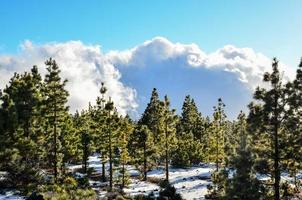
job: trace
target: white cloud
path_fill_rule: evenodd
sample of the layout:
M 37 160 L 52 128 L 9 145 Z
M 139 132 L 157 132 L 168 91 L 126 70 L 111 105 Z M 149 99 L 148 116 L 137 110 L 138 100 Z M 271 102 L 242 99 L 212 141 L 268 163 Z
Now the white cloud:
M 137 46 L 129 50 L 121 51 L 111 51 L 106 55 L 107 59 L 114 64 L 119 65 L 128 65 L 140 67 L 148 66 L 150 62 L 151 63 L 157 63 L 165 60 L 179 58 L 184 58 L 188 56 L 194 56 L 200 60 L 205 58 L 206 55 L 202 52 L 196 44 L 189 44 L 189 45 L 177 43 L 173 43 L 165 38 L 161 37 L 156 37 L 151 40 L 149 40 L 140 45 Z
M 122 114 L 134 111 L 137 107 L 135 90 L 126 86 L 120 81 L 121 75 L 119 71 L 111 64 L 105 60 L 100 48 L 100 46 L 85 45 L 79 41 L 73 41 L 62 43 L 49 43 L 42 45 L 38 45 L 34 44 L 29 41 L 25 41 L 21 46 L 21 52 L 16 55 L 4 55 L 0 56 L 0 88 L 3 88 L 4 86 L 15 71 L 22 72 L 30 69 L 34 65 L 38 65 L 42 74 L 45 74 L 45 68 L 44 61 L 50 57 L 53 57 L 59 65 L 62 72 L 62 77 L 68 79 L 67 88 L 70 94 L 69 103 L 72 113 L 77 109 L 81 109 L 87 107 L 89 101 L 93 103 L 99 94 L 100 83 L 104 81 L 108 90 L 108 96 L 111 96 L 116 104 L 118 111 Z
M 142 112 L 148 100 L 152 88 L 157 86 L 162 94 L 166 93 L 172 97 L 171 101 L 179 110 L 185 94 L 192 94 L 200 104 L 202 111 L 210 111 L 218 97 L 223 97 L 231 111 L 235 113 L 244 108 L 251 97 L 252 91 L 255 87 L 262 84 L 263 72 L 271 70 L 271 59 L 260 53 L 255 52 L 252 48 L 238 48 L 232 45 L 228 45 L 211 53 L 205 53 L 197 44 L 186 44 L 174 43 L 162 37 L 156 37 L 128 50 L 120 51 L 111 51 L 105 54 L 101 50 L 99 45 L 86 45 L 79 41 L 72 41 L 61 43 L 48 43 L 40 45 L 34 44 L 30 41 L 25 41 L 21 46 L 20 52 L 15 55 L 0 55 L 0 89 L 4 86 L 15 71 L 21 72 L 29 69 L 33 65 L 38 65 L 43 75 L 45 72 L 44 61 L 50 57 L 56 59 L 61 68 L 63 77 L 69 80 L 67 87 L 70 93 L 69 103 L 72 111 L 86 107 L 89 101 L 93 103 L 98 94 L 101 81 L 105 82 L 108 88 L 108 94 L 112 97 L 121 113 L 132 112 L 140 105 L 140 112 Z M 280 62 L 281 70 L 285 71 L 285 80 L 294 75 L 293 70 Z
M 140 112 L 142 112 L 149 98 L 151 89 L 157 86 L 161 95 L 168 94 L 171 98 L 171 102 L 173 106 L 180 110 L 184 96 L 188 94 L 194 97 L 203 113 L 210 115 L 212 111 L 212 107 L 220 96 L 226 102 L 229 115 L 234 119 L 240 110 L 246 110 L 246 106 L 251 100 L 253 89 L 259 85 L 262 85 L 263 73 L 267 71 L 271 71 L 271 65 L 272 59 L 249 48 L 238 48 L 231 45 L 227 45 L 216 51 L 211 53 L 206 53 L 197 44 L 186 44 L 174 43 L 162 37 L 156 37 L 128 50 L 120 51 L 112 51 L 106 54 L 106 59 L 119 69 L 123 75 L 122 80 L 135 87 L 137 91 L 140 105 Z M 281 71 L 285 72 L 284 78 L 288 79 L 294 75 L 293 70 L 280 62 Z
M 161 37 L 157 37 L 129 50 L 123 51 L 112 51 L 107 54 L 107 59 L 111 61 L 116 66 L 155 67 L 150 64 L 154 64 L 162 62 L 177 60 L 179 65 L 186 65 L 187 67 L 206 68 L 210 70 L 222 70 L 230 72 L 236 75 L 239 80 L 252 90 L 257 86 L 262 84 L 263 73 L 267 71 L 271 71 L 271 65 L 272 59 L 267 57 L 260 53 L 256 53 L 252 48 L 238 48 L 231 45 L 227 45 L 213 53 L 207 54 L 200 49 L 197 44 L 189 44 L 189 45 L 171 42 L 165 38 Z M 285 72 L 285 79 L 293 78 L 294 71 L 282 63 L 280 63 L 281 70 Z

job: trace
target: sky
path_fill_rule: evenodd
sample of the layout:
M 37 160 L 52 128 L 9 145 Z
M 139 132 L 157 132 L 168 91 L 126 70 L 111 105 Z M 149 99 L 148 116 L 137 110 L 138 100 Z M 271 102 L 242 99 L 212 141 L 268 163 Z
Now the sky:
M 194 97 L 204 115 L 210 115 L 215 100 L 221 96 L 225 99 L 228 115 L 234 118 L 241 109 L 245 110 L 247 103 L 251 100 L 252 92 L 256 85 L 261 84 L 261 73 L 269 69 L 270 61 L 274 56 L 279 59 L 286 74 L 290 77 L 298 64 L 301 56 L 302 37 L 302 0 L 260 0 L 248 1 L 230 0 L 226 1 L 216 0 L 186 0 L 120 1 L 116 0 L 106 1 L 98 0 L 92 1 L 63 1 L 57 0 L 49 1 L 29 0 L 25 1 L 3 0 L 0 5 L 0 88 L 4 87 L 13 71 L 21 71 L 27 70 L 36 63 L 43 68 L 43 62 L 49 55 L 59 60 L 62 66 L 63 75 L 70 80 L 69 88 L 72 92 L 70 102 L 72 111 L 83 108 L 98 95 L 98 88 L 101 81 L 107 81 L 110 95 L 114 98 L 121 113 L 133 112 L 139 115 L 148 101 L 152 88 L 157 86 L 161 96 L 168 94 L 171 98 L 172 105 L 179 110 L 185 94 L 190 94 Z

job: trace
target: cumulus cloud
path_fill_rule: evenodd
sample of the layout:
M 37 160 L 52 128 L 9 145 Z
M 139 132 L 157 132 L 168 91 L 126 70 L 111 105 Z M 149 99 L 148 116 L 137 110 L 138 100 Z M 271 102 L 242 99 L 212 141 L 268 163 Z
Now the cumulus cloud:
M 119 112 L 122 114 L 135 111 L 137 106 L 136 99 L 136 92 L 134 89 L 127 86 L 120 81 L 121 75 L 119 71 L 110 63 L 104 59 L 104 55 L 101 51 L 100 46 L 85 45 L 79 41 L 73 41 L 62 43 L 49 43 L 41 45 L 36 45 L 29 41 L 25 41 L 21 46 L 21 51 L 16 55 L 0 55 L 0 87 L 3 88 L 15 71 L 20 72 L 29 70 L 33 65 L 37 65 L 42 74 L 46 73 L 44 62 L 50 57 L 54 58 L 59 65 L 64 79 L 68 79 L 67 88 L 70 94 L 69 103 L 72 113 L 77 109 L 87 108 L 88 102 L 95 102 L 96 97 L 99 95 L 100 83 L 104 81 L 108 89 L 108 96 L 111 96 L 115 103 Z
M 271 71 L 271 59 L 260 53 L 256 52 L 250 48 L 238 48 L 232 45 L 227 45 L 216 51 L 211 53 L 206 53 L 197 44 L 188 44 L 174 43 L 163 37 L 156 37 L 128 50 L 120 51 L 112 51 L 106 54 L 106 59 L 119 69 L 123 75 L 122 81 L 134 86 L 138 92 L 140 105 L 145 105 L 148 100 L 152 87 L 157 87 L 162 94 L 167 94 L 171 97 L 172 103 L 175 107 L 180 108 L 185 95 L 190 94 L 194 97 L 203 112 L 208 115 L 212 112 L 212 107 L 218 98 L 222 97 L 228 106 L 228 113 L 234 118 L 237 113 L 241 110 L 245 110 L 246 106 L 251 99 L 252 93 L 256 86 L 262 85 L 263 72 Z M 284 79 L 288 79 L 294 75 L 293 70 L 282 63 L 280 63 L 281 70 L 285 72 Z M 141 108 L 140 112 L 144 111 Z
M 185 95 L 190 94 L 194 97 L 202 112 L 209 115 L 218 97 L 222 97 L 227 105 L 232 118 L 251 100 L 252 91 L 255 87 L 262 84 L 263 73 L 271 70 L 271 59 L 260 53 L 256 52 L 250 48 L 239 48 L 232 45 L 225 46 L 212 53 L 206 53 L 197 44 L 188 44 L 174 43 L 163 37 L 156 37 L 132 48 L 121 51 L 113 50 L 103 54 L 99 45 L 86 45 L 79 41 L 72 41 L 61 43 L 49 43 L 40 45 L 34 44 L 30 41 L 25 41 L 21 46 L 20 52 L 15 55 L 0 55 L 0 88 L 4 86 L 15 70 L 21 72 L 27 70 L 33 65 L 39 65 L 42 73 L 46 73 L 42 63 L 49 57 L 55 58 L 61 67 L 63 77 L 69 80 L 67 87 L 71 95 L 69 101 L 72 111 L 86 107 L 89 101 L 94 102 L 98 94 L 101 81 L 105 82 L 108 88 L 108 93 L 114 100 L 119 111 L 123 114 L 135 111 L 139 105 L 138 112 L 142 112 L 149 99 L 152 88 L 157 87 L 160 93 L 169 95 L 173 106 L 179 109 Z M 293 70 L 280 62 L 281 70 L 285 72 L 284 78 L 289 79 L 294 75 Z
M 170 61 L 177 60 L 178 65 L 185 65 L 188 67 L 206 68 L 209 70 L 227 71 L 236 75 L 238 79 L 248 87 L 253 89 L 262 83 L 263 72 L 271 71 L 271 64 L 272 60 L 260 53 L 255 52 L 252 48 L 238 48 L 232 45 L 227 45 L 213 53 L 207 54 L 200 49 L 197 44 L 187 44 L 173 43 L 165 38 L 161 37 L 156 37 L 141 44 L 129 50 L 121 51 L 112 51 L 107 54 L 107 59 L 115 65 L 119 66 L 152 67 L 150 64 L 155 64 Z M 282 63 L 280 63 L 281 70 L 285 72 L 284 78 L 288 80 L 294 74 L 293 70 Z

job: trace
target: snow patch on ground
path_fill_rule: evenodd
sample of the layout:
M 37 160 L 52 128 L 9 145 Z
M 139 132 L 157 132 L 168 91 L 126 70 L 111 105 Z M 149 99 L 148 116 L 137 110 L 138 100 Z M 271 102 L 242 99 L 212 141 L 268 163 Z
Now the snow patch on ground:
M 201 165 L 188 168 L 177 168 L 169 167 L 169 180 L 172 185 L 176 188 L 177 192 L 181 194 L 184 199 L 189 200 L 205 199 L 204 197 L 207 193 L 207 187 L 211 182 L 211 172 L 216 169 L 213 164 L 199 164 Z M 147 195 L 151 193 L 155 196 L 159 195 L 160 188 L 157 184 L 146 181 L 142 181 L 137 178 L 141 174 L 135 167 L 130 165 L 125 166 L 130 176 L 130 183 L 124 190 L 125 193 L 131 196 L 135 196 L 140 194 Z M 110 183 L 93 180 L 88 180 L 92 188 L 97 191 L 100 197 L 105 197 L 107 193 L 106 188 Z M 96 172 L 100 174 L 102 171 L 102 166 L 101 159 L 99 154 L 94 154 L 88 158 L 89 167 L 93 167 Z M 148 172 L 148 177 L 153 178 L 159 180 L 165 180 L 165 172 L 164 167 L 160 167 Z M 0 194 L 0 200 L 24 200 L 25 198 L 16 194 L 13 190 L 4 194 Z M 73 172 L 77 178 L 85 177 L 85 175 L 77 171 L 82 168 L 82 165 L 68 165 L 69 170 Z M 281 179 L 290 183 L 294 182 L 294 178 L 287 173 L 283 172 L 281 175 Z M 257 174 L 257 178 L 260 180 L 265 181 L 270 179 L 270 177 L 266 175 L 261 174 Z M 109 173 L 109 163 L 105 164 L 107 176 Z M 302 180 L 302 172 L 299 172 L 296 177 L 300 180 Z M 119 174 L 116 170 L 115 177 Z M 231 171 L 232 175 L 235 171 Z
M 176 188 L 177 192 L 181 194 L 184 199 L 189 200 L 205 199 L 204 197 L 207 193 L 207 187 L 211 182 L 211 172 L 215 170 L 214 164 L 209 164 L 205 163 L 189 168 L 177 168 L 169 167 L 169 180 L 172 185 Z M 140 173 L 135 167 L 130 165 L 125 165 L 126 168 L 130 176 L 130 183 L 124 190 L 125 193 L 131 196 L 133 196 L 141 194 L 146 195 L 152 193 L 156 196 L 158 196 L 160 189 L 159 185 L 146 181 L 142 181 L 137 178 L 140 174 Z M 94 154 L 88 158 L 89 167 L 92 167 L 97 173 L 101 173 L 102 167 L 101 159 L 99 154 Z M 104 183 L 100 181 L 96 181 L 90 180 L 90 184 L 98 193 L 100 197 L 104 197 L 106 194 L 105 186 L 108 185 L 108 182 Z M 162 179 L 163 181 L 165 178 L 165 172 L 164 167 L 160 167 L 148 172 L 148 178 Z M 294 180 L 292 176 L 291 178 L 288 173 L 282 173 L 281 179 L 285 181 L 291 182 Z M 269 176 L 261 174 L 257 174 L 257 178 L 262 181 L 269 180 L 270 178 Z M 72 171 L 79 169 L 83 166 L 81 165 L 71 165 L 67 167 Z M 109 165 L 110 164 L 106 163 L 106 170 L 107 176 L 109 173 Z M 302 175 L 301 172 L 297 175 L 297 179 L 302 179 Z M 79 177 L 85 176 L 77 171 L 76 175 Z M 233 176 L 234 171 L 231 171 L 231 172 Z M 118 174 L 116 170 L 115 175 Z
M 204 196 L 207 192 L 207 187 L 210 183 L 211 171 L 215 168 L 210 164 L 204 164 L 202 165 L 185 169 L 179 168 L 170 168 L 169 179 L 170 177 L 170 182 L 182 196 L 186 200 L 200 199 L 204 199 Z M 130 165 L 125 165 L 126 168 L 131 178 L 130 179 L 131 182 L 124 190 L 125 193 L 131 196 L 139 195 L 140 194 L 147 195 L 152 193 L 156 196 L 158 196 L 160 189 L 158 185 L 150 182 L 138 180 L 137 177 L 141 174 L 135 167 Z M 99 154 L 94 154 L 88 158 L 89 167 L 92 167 L 97 173 L 101 173 L 102 167 L 101 159 Z M 148 172 L 148 177 L 152 178 L 161 179 L 165 179 L 165 173 L 164 168 L 158 168 Z M 106 196 L 106 191 L 99 188 L 109 183 L 103 183 L 99 181 L 94 181 L 90 180 L 90 185 L 96 190 L 98 190 L 100 198 Z M 79 169 L 83 166 L 79 165 L 71 165 L 67 167 L 72 171 Z M 81 177 L 84 175 L 76 171 L 76 177 Z M 109 166 L 106 162 L 106 173 L 109 174 Z
M 12 192 L 7 192 L 4 194 L 0 194 L 0 200 L 25 200 L 25 198 L 21 196 L 17 195 L 16 195 Z
M 211 171 L 214 169 L 213 166 L 200 166 L 196 167 L 192 167 L 187 169 L 175 168 L 170 168 L 169 177 L 170 183 L 176 188 L 177 192 L 181 194 L 183 198 L 187 200 L 200 199 L 204 199 L 205 194 L 207 194 L 207 186 L 212 183 L 211 182 L 210 177 L 211 179 Z M 165 173 L 164 169 L 159 169 L 149 172 L 148 175 L 150 177 L 152 177 L 164 179 L 165 177 Z
M 158 185 L 148 182 L 137 180 L 133 180 L 132 178 L 131 183 L 132 184 L 129 184 L 127 188 L 124 189 L 124 192 L 129 195 L 131 196 L 135 196 L 140 194 L 147 195 L 151 193 L 152 193 L 156 196 L 160 195 L 159 194 L 159 191 L 160 189 Z

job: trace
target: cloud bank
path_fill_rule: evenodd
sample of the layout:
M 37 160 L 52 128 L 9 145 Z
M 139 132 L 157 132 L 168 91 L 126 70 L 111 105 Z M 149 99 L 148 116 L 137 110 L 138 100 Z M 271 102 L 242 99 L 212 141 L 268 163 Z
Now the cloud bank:
M 189 44 L 189 45 L 171 42 L 165 38 L 161 37 L 156 37 L 137 46 L 129 50 L 123 51 L 112 51 L 106 54 L 107 58 L 113 65 L 120 66 L 143 67 L 155 67 L 150 64 L 159 64 L 165 62 L 172 62 L 176 61 L 178 66 L 175 66 L 175 70 L 180 65 L 184 65 L 188 67 L 204 68 L 215 71 L 225 71 L 233 74 L 248 88 L 253 89 L 262 83 L 263 72 L 271 71 L 271 65 L 272 59 L 267 57 L 260 53 L 255 52 L 252 48 L 238 48 L 232 45 L 227 45 L 213 53 L 207 54 L 200 49 L 196 44 Z M 281 70 L 287 73 L 284 79 L 288 79 L 294 73 L 288 67 L 281 63 Z
M 33 65 L 37 65 L 42 74 L 46 73 L 44 62 L 50 57 L 54 58 L 60 66 L 62 78 L 69 80 L 66 87 L 70 94 L 69 101 L 71 112 L 85 108 L 87 108 L 89 102 L 94 103 L 99 93 L 101 82 L 104 82 L 108 90 L 107 95 L 112 97 L 119 112 L 124 115 L 128 112 L 132 112 L 136 110 L 137 106 L 136 99 L 136 94 L 135 90 L 127 86 L 120 81 L 121 75 L 119 71 L 110 63 L 105 58 L 101 51 L 100 46 L 85 45 L 79 41 L 73 41 L 62 43 L 50 43 L 42 45 L 36 45 L 29 41 L 25 41 L 21 46 L 21 50 L 19 54 L 15 55 L 0 55 L 0 88 L 3 88 L 15 71 L 22 72 L 30 69 Z
M 167 94 L 171 97 L 172 105 L 180 110 L 184 95 L 190 94 L 194 97 L 202 112 L 209 115 L 218 98 L 222 97 L 226 102 L 229 114 L 233 117 L 251 100 L 252 90 L 257 86 L 262 84 L 263 72 L 271 70 L 271 59 L 260 53 L 255 52 L 252 48 L 240 48 L 230 45 L 225 46 L 212 53 L 205 53 L 197 44 L 186 44 L 174 43 L 162 37 L 156 37 L 130 49 L 119 51 L 110 51 L 104 54 L 99 45 L 86 45 L 79 41 L 72 41 L 61 43 L 50 43 L 38 45 L 26 40 L 21 46 L 20 53 L 13 55 L 0 55 L 0 88 L 4 87 L 14 71 L 21 72 L 29 69 L 33 65 L 38 65 L 43 75 L 45 72 L 44 61 L 50 57 L 56 59 L 61 68 L 63 77 L 69 80 L 67 87 L 70 93 L 69 105 L 73 111 L 87 107 L 88 102 L 94 102 L 96 97 L 99 93 L 100 83 L 104 81 L 108 88 L 108 96 L 112 97 L 115 102 L 119 112 L 123 114 L 136 112 L 141 113 L 149 99 L 150 93 L 153 87 L 157 87 L 162 95 Z M 292 69 L 281 63 L 281 70 L 285 71 L 285 79 L 289 79 L 294 74 Z

